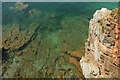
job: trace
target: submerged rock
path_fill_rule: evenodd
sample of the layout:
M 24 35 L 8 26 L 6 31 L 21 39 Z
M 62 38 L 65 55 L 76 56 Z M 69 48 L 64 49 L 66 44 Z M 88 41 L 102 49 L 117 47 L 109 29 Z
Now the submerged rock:
M 2 48 L 6 49 L 4 50 L 14 51 L 20 49 L 31 40 L 35 32 L 35 30 L 38 26 L 39 28 L 39 25 L 37 25 L 36 24 L 35 29 L 30 29 L 29 31 L 20 31 L 19 25 L 15 24 L 14 24 L 12 28 L 8 31 L 7 35 L 2 41 Z
M 119 32 L 120 34 L 119 25 L 119 15 L 118 10 L 120 9 L 116 9 L 113 11 L 111 11 L 105 8 L 100 9 L 102 10 L 97 10 L 93 16 L 93 19 L 90 20 L 89 31 L 89 36 L 86 43 L 85 44 L 85 51 L 86 49 L 85 57 L 82 57 L 81 61 L 80 59 L 80 63 L 83 71 L 84 76 L 87 78 L 115 78 L 120 77 L 120 58 L 118 58 L 120 55 L 120 51 L 119 53 L 120 47 L 120 38 L 117 37 L 120 37 Z
M 2 64 L 3 64 L 2 67 L 3 72 L 2 70 L 3 79 L 4 78 L 8 78 L 12 77 L 12 78 L 17 75 L 19 75 L 17 68 L 18 67 L 19 67 L 22 60 L 22 56 L 24 60 L 24 58 L 23 53 L 24 55 L 25 53 L 24 47 L 25 49 L 30 43 L 36 35 L 36 33 L 40 26 L 40 24 L 33 23 L 31 24 L 30 24 L 28 29 L 26 30 L 21 30 L 20 25 L 16 24 L 15 23 L 12 27 L 4 37 L 2 41 Z M 28 55 L 29 55 L 28 53 L 26 58 L 25 56 L 25 59 L 31 60 L 30 59 Z M 33 60 L 33 55 L 32 58 Z
M 26 9 L 26 7 L 27 9 L 29 5 L 27 4 L 22 3 L 24 2 L 17 2 L 16 1 L 15 6 L 10 7 L 11 10 L 20 11 L 22 11 Z
M 29 13 L 31 17 L 41 17 L 41 15 L 42 11 L 36 9 L 33 9 L 29 10 Z

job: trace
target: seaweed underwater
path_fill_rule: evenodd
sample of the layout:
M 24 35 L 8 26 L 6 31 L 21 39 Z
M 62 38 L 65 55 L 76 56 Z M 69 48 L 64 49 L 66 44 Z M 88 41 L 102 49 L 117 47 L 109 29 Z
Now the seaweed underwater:
M 88 30 L 89 20 L 96 9 L 101 8 L 101 6 L 103 6 L 110 8 L 115 8 L 109 6 L 110 5 L 116 7 L 116 3 L 111 3 L 107 6 L 105 4 L 99 3 L 68 3 L 31 3 L 24 2 L 9 3 L 5 2 L 7 3 L 3 3 L 3 8 L 2 15 L 3 13 L 2 38 L 2 77 L 5 78 L 84 78 L 81 67 L 79 62 L 85 52 L 84 47 L 84 43 L 85 43 L 88 36 Z M 97 5 L 100 4 L 96 8 L 92 6 Z M 91 5 L 91 8 L 87 7 Z

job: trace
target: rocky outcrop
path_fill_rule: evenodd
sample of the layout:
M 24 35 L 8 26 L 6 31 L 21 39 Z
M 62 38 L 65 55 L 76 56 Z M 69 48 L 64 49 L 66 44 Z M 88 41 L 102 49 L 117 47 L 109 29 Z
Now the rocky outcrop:
M 85 48 L 86 52 L 85 53 L 85 57 L 81 57 L 83 58 L 80 60 L 80 62 L 83 72 L 84 76 L 87 78 L 115 78 L 120 77 L 120 45 L 120 33 L 119 16 L 119 12 L 118 14 L 119 9 L 116 9 L 112 11 L 105 9 L 107 8 L 102 8 L 101 10 L 97 10 L 93 16 L 93 19 L 90 20 L 89 31 L 89 36 L 86 43 L 85 44 Z

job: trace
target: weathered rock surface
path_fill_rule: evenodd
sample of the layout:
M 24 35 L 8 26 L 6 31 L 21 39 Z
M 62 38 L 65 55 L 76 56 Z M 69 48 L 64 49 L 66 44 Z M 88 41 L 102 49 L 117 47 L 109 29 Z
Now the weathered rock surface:
M 86 49 L 85 57 L 81 57 L 83 58 L 80 60 L 80 62 L 83 72 L 84 76 L 87 78 L 116 78 L 120 77 L 120 33 L 119 12 L 118 14 L 119 9 L 115 9 L 114 11 L 107 10 L 106 8 L 102 8 L 101 10 L 97 10 L 93 16 L 93 19 L 90 20 L 89 31 L 89 36 L 86 43 L 85 44 L 85 51 Z

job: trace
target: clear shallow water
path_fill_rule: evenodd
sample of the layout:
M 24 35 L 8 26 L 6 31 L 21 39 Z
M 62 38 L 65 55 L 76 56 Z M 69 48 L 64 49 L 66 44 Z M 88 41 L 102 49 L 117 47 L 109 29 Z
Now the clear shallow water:
M 20 28 L 21 34 L 25 31 L 32 32 L 32 29 L 36 28 L 35 27 L 35 26 L 30 27 L 32 23 L 36 25 L 40 23 L 40 27 L 37 28 L 34 33 L 34 36 L 27 45 L 22 46 L 20 50 L 23 53 L 19 56 L 15 55 L 20 51 L 12 51 L 4 52 L 3 54 L 6 58 L 6 53 L 10 53 L 7 56 L 8 59 L 4 59 L 8 62 L 8 66 L 12 65 L 13 67 L 13 68 L 9 68 L 5 69 L 4 75 L 9 74 L 6 76 L 11 77 L 40 77 L 53 77 L 64 78 L 79 77 L 83 77 L 81 70 L 79 68 L 79 60 L 76 60 L 76 58 L 72 57 L 71 59 L 70 55 L 67 53 L 75 51 L 80 51 L 79 53 L 80 57 L 82 57 L 84 53 L 84 44 L 88 36 L 89 21 L 92 17 L 96 10 L 100 9 L 104 7 L 112 10 L 113 9 L 117 7 L 118 7 L 117 3 L 38 3 L 34 3 L 30 2 L 32 3 L 23 3 L 25 4 L 29 4 L 27 8 L 21 11 L 16 9 L 12 9 L 9 7 L 16 7 L 14 3 L 3 3 L 3 12 L 2 10 L 3 18 L 3 38 L 5 37 L 7 33 L 13 26 L 13 24 L 18 24 Z M 12 74 L 11 75 L 11 70 L 16 71 Z M 73 59 L 73 63 L 69 60 Z M 17 59 L 18 63 L 14 63 Z M 15 66 L 15 69 L 13 65 L 17 65 L 19 66 Z M 18 73 L 20 74 L 18 76 L 17 72 Z M 14 73 L 16 72 L 16 76 Z M 23 36 L 25 36 L 24 33 Z
M 9 23 L 15 23 L 15 21 L 19 23 L 22 22 L 22 24 L 26 22 L 27 21 L 29 23 L 28 21 L 31 21 L 32 20 L 29 20 L 28 20 L 30 15 L 29 15 L 28 11 L 31 9 L 37 9 L 41 11 L 42 13 L 37 15 L 36 14 L 36 18 L 34 18 L 33 17 L 32 22 L 33 20 L 37 20 L 35 19 L 38 18 L 39 21 L 40 19 L 39 17 L 42 17 L 41 20 L 43 17 L 44 15 L 44 17 L 48 14 L 52 14 L 56 15 L 58 23 L 63 18 L 67 16 L 69 17 L 76 16 L 84 16 L 84 18 L 92 18 L 92 14 L 98 9 L 101 9 L 103 7 L 110 9 L 114 9 L 114 8 L 118 7 L 118 3 L 101 3 L 103 2 L 99 3 L 79 3 L 81 2 L 77 3 L 47 3 L 41 2 L 43 3 L 33 2 L 35 3 L 30 2 L 32 3 L 25 3 L 29 5 L 29 7 L 23 12 L 18 12 L 16 15 L 13 10 L 12 12 L 9 8 L 11 6 L 15 4 L 13 3 L 3 3 L 3 24 L 5 24 L 8 22 L 6 21 L 7 19 Z M 14 17 L 13 15 L 14 13 Z M 57 22 L 56 24 L 58 24 Z

